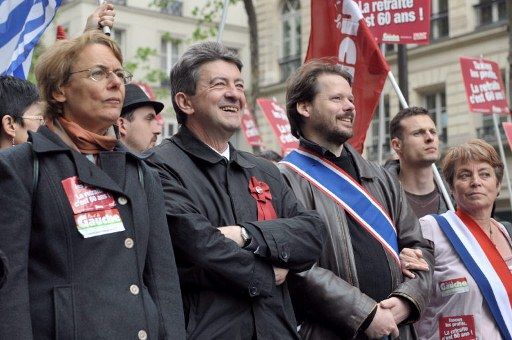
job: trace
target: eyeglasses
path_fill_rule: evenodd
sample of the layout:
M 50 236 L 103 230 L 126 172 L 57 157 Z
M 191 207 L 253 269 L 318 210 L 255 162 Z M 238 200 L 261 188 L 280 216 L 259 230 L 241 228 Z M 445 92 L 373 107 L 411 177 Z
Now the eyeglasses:
M 39 123 L 39 125 L 44 125 L 44 118 L 43 116 L 39 116 L 27 115 L 28 116 L 23 116 L 22 119 L 35 120 L 37 120 Z
M 113 74 L 121 80 L 125 85 L 131 82 L 133 76 L 130 72 L 123 69 L 118 69 L 112 71 L 103 66 L 96 66 L 89 69 L 79 70 L 81 71 L 70 72 L 70 75 L 77 73 L 85 72 L 89 72 L 88 77 L 93 80 L 99 82 L 105 79 L 110 77 L 111 74 Z

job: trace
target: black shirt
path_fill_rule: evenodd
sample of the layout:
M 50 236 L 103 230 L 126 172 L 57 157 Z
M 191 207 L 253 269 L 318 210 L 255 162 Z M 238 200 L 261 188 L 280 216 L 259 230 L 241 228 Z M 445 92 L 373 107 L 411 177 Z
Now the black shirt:
M 359 285 L 361 291 L 377 301 L 381 301 L 387 298 L 392 291 L 392 282 L 391 275 L 385 252 L 381 244 L 347 213 L 347 223 L 351 240 Z M 341 168 L 361 185 L 361 180 L 351 155 L 343 148 L 340 156 L 336 157 L 332 152 L 312 142 L 305 139 L 300 140 L 301 145 L 321 155 Z

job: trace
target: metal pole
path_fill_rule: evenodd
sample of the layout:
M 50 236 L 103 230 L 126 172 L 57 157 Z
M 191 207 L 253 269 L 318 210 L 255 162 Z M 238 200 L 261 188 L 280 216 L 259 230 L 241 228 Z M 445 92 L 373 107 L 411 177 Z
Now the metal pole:
M 400 87 L 402 91 L 404 97 L 407 102 L 409 97 L 408 82 L 408 64 L 407 45 L 403 44 L 399 44 L 398 47 L 397 57 L 398 75 Z
M 501 138 L 501 134 L 499 128 L 499 117 L 497 113 L 493 113 L 493 119 L 496 137 L 498 142 L 498 145 L 500 153 L 504 166 L 505 178 L 507 183 L 507 187 L 509 194 L 509 199 L 511 206 L 511 210 L 512 208 L 512 191 L 510 179 L 504 150 Z
M 383 150 L 385 130 L 385 124 L 384 126 L 385 118 L 385 111 L 384 104 L 385 106 L 384 96 L 383 92 L 381 92 L 379 104 L 379 108 L 378 131 L 378 164 L 382 164 L 383 160 Z M 385 56 L 385 45 L 383 42 L 381 45 L 381 51 L 384 58 Z
M 217 37 L 217 41 L 219 44 L 222 40 L 222 37 L 224 28 L 226 21 L 227 16 L 228 2 L 230 0 L 224 0 L 224 2 L 222 14 L 221 21 L 219 24 L 218 32 Z
M 449 210 L 454 210 L 454 208 L 449 194 L 444 185 L 443 181 L 435 164 L 432 164 L 432 168 L 434 175 L 435 180 L 437 185 L 440 190 Z M 392 72 L 390 70 L 388 73 L 388 77 L 398 97 L 403 108 L 409 108 L 408 104 L 404 97 L 400 88 Z

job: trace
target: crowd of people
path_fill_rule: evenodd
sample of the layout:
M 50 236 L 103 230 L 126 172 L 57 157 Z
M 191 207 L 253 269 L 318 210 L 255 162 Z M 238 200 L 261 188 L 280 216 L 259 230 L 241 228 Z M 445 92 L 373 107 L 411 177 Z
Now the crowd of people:
M 439 140 L 434 122 L 425 108 L 415 107 L 401 110 L 391 122 L 391 144 L 399 159 L 382 167 L 366 160 L 349 144 L 356 112 L 349 73 L 331 60 L 316 60 L 300 66 L 286 83 L 286 109 L 293 134 L 300 140 L 300 146 L 282 159 L 276 154 L 257 156 L 237 149 L 228 141 L 239 128 L 246 101 L 241 59 L 220 43 L 202 42 L 188 48 L 170 71 L 171 99 L 180 128 L 174 136 L 155 146 L 161 128 L 156 118 L 165 105 L 148 97 L 123 67 L 123 57 L 116 43 L 97 29 L 88 29 L 81 37 L 57 42 L 40 57 L 35 68 L 37 86 L 11 77 L 0 76 L 1 151 L 0 172 L 0 338 L 19 339 L 363 339 L 512 339 L 512 243 L 509 228 L 492 217 L 503 178 L 503 164 L 492 146 L 479 139 L 449 149 L 442 162 L 442 174 L 457 210 L 449 210 L 430 166 L 440 159 Z M 110 4 L 101 6 L 86 26 L 112 25 L 114 12 Z

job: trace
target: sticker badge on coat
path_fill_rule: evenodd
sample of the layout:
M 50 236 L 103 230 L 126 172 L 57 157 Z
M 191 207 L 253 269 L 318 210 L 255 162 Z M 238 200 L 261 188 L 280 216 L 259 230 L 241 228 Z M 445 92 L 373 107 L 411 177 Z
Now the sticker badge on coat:
M 443 281 L 439 283 L 439 287 L 441 292 L 442 297 L 445 297 L 450 296 L 454 294 L 460 293 L 464 293 L 469 291 L 469 288 L 467 280 L 464 276 L 460 278 L 456 278 Z
M 444 340 L 451 340 L 455 339 L 462 340 L 473 340 L 477 339 L 476 336 L 474 319 L 473 315 L 462 315 L 458 316 L 439 317 L 439 339 Z
M 65 192 L 73 211 L 77 229 L 84 238 L 88 238 L 118 232 L 125 230 L 118 210 L 115 205 L 115 200 L 111 194 L 100 189 L 80 183 L 76 175 L 61 181 Z

